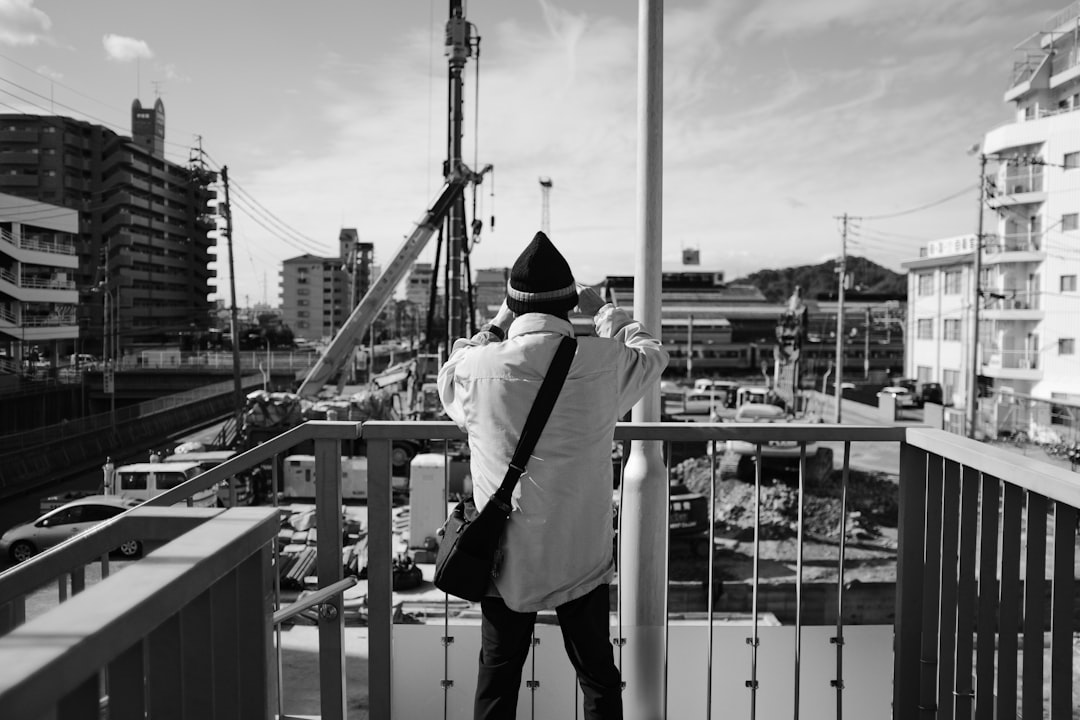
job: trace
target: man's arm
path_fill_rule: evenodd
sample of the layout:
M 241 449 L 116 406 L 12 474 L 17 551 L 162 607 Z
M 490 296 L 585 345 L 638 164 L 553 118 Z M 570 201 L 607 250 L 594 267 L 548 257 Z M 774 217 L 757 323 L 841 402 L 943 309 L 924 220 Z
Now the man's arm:
M 619 393 L 619 416 L 629 411 L 632 407 L 659 378 L 668 363 L 668 355 L 657 338 L 653 337 L 640 322 L 634 320 L 629 313 L 611 303 L 606 303 L 596 291 L 582 285 L 579 289 L 579 308 L 583 313 L 592 314 L 598 337 L 610 338 L 625 345 L 624 351 L 619 353 L 618 377 Z
M 505 339 L 508 330 L 515 316 L 504 301 L 492 322 L 484 324 L 472 338 L 462 338 L 455 341 L 450 357 L 439 370 L 437 382 L 440 399 L 448 416 L 460 427 L 464 428 L 464 410 L 460 403 L 455 382 L 457 368 L 471 349 L 495 342 L 500 342 Z

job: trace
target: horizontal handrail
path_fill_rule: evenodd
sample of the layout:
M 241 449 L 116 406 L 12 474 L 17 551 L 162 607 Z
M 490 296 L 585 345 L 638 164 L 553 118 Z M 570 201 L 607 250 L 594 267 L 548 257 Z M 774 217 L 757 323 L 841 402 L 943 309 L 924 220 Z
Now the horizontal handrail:
M 181 515 L 174 509 L 148 508 L 140 505 L 95 526 L 35 556 L 32 562 L 18 564 L 0 573 L 0 606 L 34 591 L 63 574 L 88 564 L 133 539 L 143 542 L 168 541 L 221 513 L 219 508 L 191 508 Z
M 41 717 L 58 702 L 76 692 L 93 678 L 96 699 L 96 672 L 144 640 L 164 622 L 180 614 L 183 609 L 221 578 L 261 551 L 275 538 L 278 528 L 277 512 L 270 508 L 234 508 L 202 524 L 124 570 L 122 581 L 115 576 L 92 586 L 46 614 L 14 629 L 0 640 L 0 705 L 8 717 Z M 173 510 L 177 513 L 187 513 L 191 510 Z
M 1076 473 L 1008 450 L 981 443 L 976 443 L 957 435 L 940 430 L 906 428 L 906 440 L 910 445 L 945 458 L 983 473 L 1004 479 L 1011 484 L 1080 509 L 1080 487 Z
M 617 423 L 614 440 L 691 441 L 726 440 L 739 439 L 754 442 L 776 440 L 808 441 L 896 442 L 904 440 L 906 428 L 887 426 L 841 425 L 805 423 Z M 375 440 L 398 439 L 423 440 L 441 439 L 452 440 L 464 440 L 468 436 L 452 422 L 369 421 L 363 424 L 363 438 Z
M 356 577 L 350 576 L 344 579 L 312 592 L 273 614 L 273 624 L 278 625 L 314 606 L 319 605 L 350 588 L 354 586 L 358 581 Z
M 319 439 L 340 440 L 353 440 L 360 437 L 361 422 L 323 421 L 308 421 L 260 444 L 254 448 L 238 455 L 223 463 L 184 482 L 174 488 L 146 501 L 145 505 L 158 506 L 167 506 L 182 502 L 202 490 L 206 490 L 244 470 L 251 468 L 307 440 Z

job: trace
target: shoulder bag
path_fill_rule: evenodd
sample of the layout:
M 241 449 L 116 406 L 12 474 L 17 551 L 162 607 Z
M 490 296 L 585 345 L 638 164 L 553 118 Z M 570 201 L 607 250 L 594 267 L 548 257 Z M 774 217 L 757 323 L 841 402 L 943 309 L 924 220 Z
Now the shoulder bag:
M 497 569 L 494 565 L 494 558 L 512 510 L 512 493 L 525 467 L 560 392 L 575 353 L 577 343 L 574 338 L 564 337 L 558 348 L 532 407 L 502 483 L 479 514 L 471 496 L 459 502 L 451 512 L 443 528 L 436 560 L 434 584 L 442 591 L 468 601 L 475 602 L 483 598 Z

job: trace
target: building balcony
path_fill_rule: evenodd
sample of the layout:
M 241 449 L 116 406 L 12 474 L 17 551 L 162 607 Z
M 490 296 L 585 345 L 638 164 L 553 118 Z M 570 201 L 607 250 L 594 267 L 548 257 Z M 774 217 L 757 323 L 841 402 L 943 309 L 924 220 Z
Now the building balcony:
M 662 443 L 743 440 L 757 447 L 793 442 L 804 459 L 792 492 L 799 506 L 797 576 L 791 621 L 775 626 L 754 612 L 734 626 L 714 616 L 715 582 L 695 586 L 707 609 L 693 620 L 679 619 L 667 577 L 668 503 L 635 505 L 636 516 L 621 519 L 620 580 L 611 631 L 624 677 L 626 718 L 683 717 L 917 718 L 929 707 L 953 717 L 1072 718 L 1077 597 L 1076 530 L 1080 491 L 1074 472 L 938 430 L 910 427 L 650 423 L 619 425 L 616 437 Z M 391 461 L 393 440 L 462 440 L 463 434 L 450 423 L 372 423 L 308 422 L 0 575 L 0 701 L 10 717 L 155 717 L 162 713 L 186 717 L 283 718 L 279 625 L 304 612 L 317 619 L 320 717 L 337 720 L 346 717 L 344 594 L 358 582 L 343 572 L 341 466 L 342 442 L 365 438 L 368 463 L 366 625 L 368 718 L 470 717 L 479 633 L 477 622 L 447 617 L 463 604 L 451 598 L 437 604 L 445 611 L 436 623 L 400 624 L 392 583 L 393 539 Z M 899 471 L 894 622 L 873 627 L 846 623 L 854 585 L 845 582 L 846 533 L 837 533 L 836 583 L 823 618 L 806 615 L 803 549 L 807 443 L 837 443 L 845 462 L 854 443 L 898 452 Z M 200 509 L 173 505 L 252 466 L 314 441 L 318 588 L 286 606 L 274 580 L 280 522 L 277 508 Z M 535 707 L 538 717 L 574 717 L 576 687 L 555 628 L 541 623 L 522 687 L 522 714 Z M 726 593 L 744 592 L 755 610 L 765 586 L 756 530 L 745 583 L 725 583 Z M 131 540 L 141 541 L 145 557 L 110 575 L 108 552 Z M 32 618 L 25 599 L 42 586 L 56 588 L 58 606 Z M 847 503 L 850 479 L 846 464 L 834 473 L 835 490 Z M 722 549 L 710 529 L 702 539 L 708 566 Z M 761 472 L 749 484 L 760 498 Z
M 1047 257 L 1043 246 L 1043 234 L 1036 232 L 1025 233 L 1007 233 L 1003 235 L 988 234 L 984 236 L 983 247 L 983 263 L 988 264 L 1019 263 L 1042 262 Z
M 1038 352 L 1031 350 L 998 350 L 991 348 L 985 355 L 985 360 L 980 373 L 986 376 L 1005 380 L 1026 381 L 1038 381 L 1043 379 L 1044 372 L 1040 366 Z
M 986 288 L 981 292 L 984 299 L 983 319 L 990 320 L 1036 321 L 1044 319 L 1045 313 L 1041 308 L 1041 293 L 1007 289 L 997 290 Z

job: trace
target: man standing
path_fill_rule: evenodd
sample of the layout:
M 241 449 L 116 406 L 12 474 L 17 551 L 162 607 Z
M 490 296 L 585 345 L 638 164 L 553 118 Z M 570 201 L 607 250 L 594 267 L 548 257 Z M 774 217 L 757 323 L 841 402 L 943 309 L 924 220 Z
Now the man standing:
M 438 378 L 439 394 L 448 416 L 469 433 L 473 487 L 477 508 L 481 510 L 502 481 L 530 409 L 562 338 L 574 334 L 567 314 L 575 307 L 594 319 L 598 337 L 580 337 L 565 384 L 513 494 L 511 515 L 506 527 L 497 569 L 487 596 L 482 601 L 482 639 L 474 716 L 478 719 L 515 718 L 522 668 L 528 653 L 537 611 L 555 608 L 569 657 L 583 691 L 585 719 L 622 718 L 621 681 L 609 638 L 609 585 L 614 576 L 611 465 L 610 456 L 615 424 L 658 380 L 669 359 L 660 342 L 625 311 L 605 302 L 595 290 L 576 284 L 567 262 L 543 232 L 537 234 L 512 267 L 505 300 L 496 317 L 471 339 L 458 339 Z

